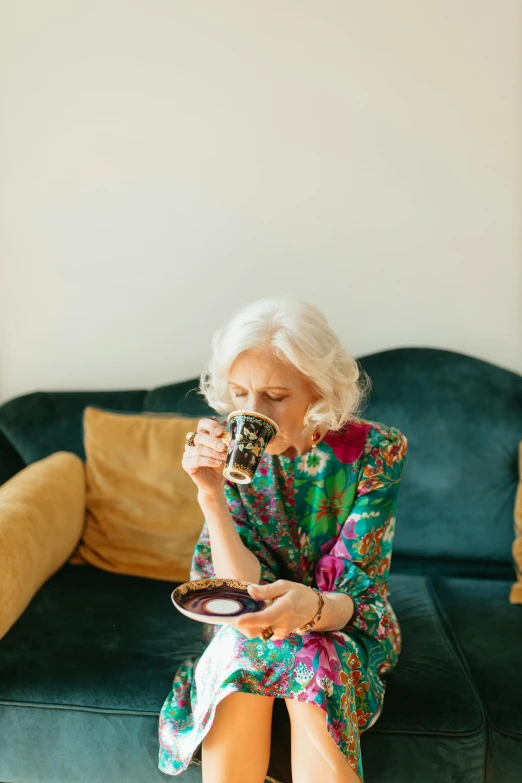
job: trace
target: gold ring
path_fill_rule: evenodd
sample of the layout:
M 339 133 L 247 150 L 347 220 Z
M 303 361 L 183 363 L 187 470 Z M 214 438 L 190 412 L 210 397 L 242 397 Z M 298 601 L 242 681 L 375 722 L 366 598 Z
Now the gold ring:
M 263 628 L 261 629 L 263 641 L 267 641 L 275 633 L 271 626 L 267 626 L 269 627 Z
M 195 432 L 188 432 L 186 435 L 186 442 L 188 446 L 194 447 L 195 445 L 194 439 L 196 434 Z

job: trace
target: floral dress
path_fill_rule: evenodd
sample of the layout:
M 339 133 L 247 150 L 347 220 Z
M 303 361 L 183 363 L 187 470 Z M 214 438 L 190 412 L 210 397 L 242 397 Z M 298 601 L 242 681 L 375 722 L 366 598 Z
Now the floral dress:
M 240 485 L 225 481 L 226 502 L 243 543 L 257 556 L 261 566 L 260 584 L 284 579 L 316 587 L 323 592 L 348 592 L 356 607 L 352 618 L 341 630 L 289 634 L 285 639 L 264 642 L 258 637 L 250 639 L 230 625 L 202 624 L 203 654 L 185 660 L 174 674 L 172 687 L 159 714 L 159 770 L 174 776 L 185 770 L 212 725 L 217 704 L 230 693 L 240 691 L 314 703 L 325 712 L 328 732 L 364 783 L 359 734 L 373 725 L 382 712 L 386 683 L 381 677 L 395 669 L 402 646 L 401 630 L 389 600 L 388 583 L 399 487 L 408 446 L 407 438 L 395 427 L 355 417 L 339 431 L 329 431 L 315 449 L 297 458 L 264 454 L 251 484 Z M 191 561 L 190 579 L 214 577 L 208 528 L 205 521 Z

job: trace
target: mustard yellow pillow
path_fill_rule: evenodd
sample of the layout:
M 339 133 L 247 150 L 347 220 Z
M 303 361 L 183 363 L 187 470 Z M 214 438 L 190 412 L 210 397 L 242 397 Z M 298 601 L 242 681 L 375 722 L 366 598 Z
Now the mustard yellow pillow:
M 0 639 L 5 635 L 27 607 L 38 590 L 67 560 L 79 541 L 84 523 L 85 505 L 85 487 L 84 464 L 80 457 L 70 452 L 60 451 L 52 454 L 25 467 L 0 487 Z
M 514 517 L 514 523 L 515 539 L 512 546 L 512 551 L 514 560 L 514 564 L 517 577 L 517 581 L 512 585 L 510 593 L 510 602 L 522 604 L 522 441 L 519 441 L 519 483 L 517 489 L 515 500 Z
M 181 465 L 186 432 L 197 429 L 199 418 L 190 418 L 168 413 L 124 413 L 88 406 L 84 409 L 83 432 L 85 453 L 86 497 L 85 527 L 80 545 L 69 562 L 76 564 L 86 563 L 111 572 L 170 581 L 189 581 L 192 557 L 204 520 L 197 498 L 197 487 Z

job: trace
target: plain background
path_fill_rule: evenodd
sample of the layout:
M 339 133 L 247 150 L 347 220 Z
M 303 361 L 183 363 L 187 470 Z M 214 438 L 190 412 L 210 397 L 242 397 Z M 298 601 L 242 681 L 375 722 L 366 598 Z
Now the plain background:
M 522 373 L 522 2 L 518 0 L 314 0 L 87 0 L 3 0 L 0 9 L 0 402 L 30 391 L 147 388 L 197 376 L 210 355 L 212 333 L 241 305 L 270 293 L 296 292 L 321 307 L 354 357 L 399 346 L 427 346 L 456 350 Z

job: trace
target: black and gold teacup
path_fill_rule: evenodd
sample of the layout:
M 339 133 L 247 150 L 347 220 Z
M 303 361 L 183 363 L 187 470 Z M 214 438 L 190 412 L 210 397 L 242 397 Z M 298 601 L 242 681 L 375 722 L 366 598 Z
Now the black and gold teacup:
M 229 414 L 228 419 L 230 430 L 230 438 L 225 466 L 223 472 L 226 479 L 239 484 L 246 484 L 251 482 L 269 441 L 279 433 L 279 426 L 270 418 L 254 411 L 242 410 L 236 410 Z

